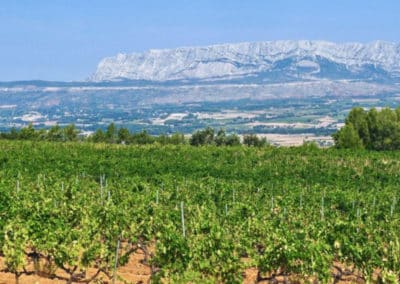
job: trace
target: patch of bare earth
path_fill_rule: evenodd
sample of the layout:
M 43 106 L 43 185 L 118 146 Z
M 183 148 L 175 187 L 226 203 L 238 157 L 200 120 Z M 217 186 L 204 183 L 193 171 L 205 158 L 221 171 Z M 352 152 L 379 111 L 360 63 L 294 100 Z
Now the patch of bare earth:
M 0 272 L 0 280 L 0 284 L 12 284 L 16 283 L 21 284 L 51 284 L 66 283 L 69 276 L 66 272 L 60 269 L 55 269 L 50 274 L 51 268 L 47 267 L 44 261 L 40 261 L 35 267 L 34 262 L 27 259 L 27 264 L 25 268 L 29 275 L 23 274 L 20 276 L 17 283 L 15 274 L 7 272 Z M 151 270 L 149 266 L 145 264 L 145 253 L 141 250 L 137 250 L 131 254 L 127 263 L 117 269 L 117 275 L 115 283 L 120 284 L 143 284 L 150 283 Z M 84 279 L 89 279 L 96 275 L 96 278 L 90 283 L 112 283 L 110 276 L 102 272 L 99 273 L 97 268 L 89 268 L 85 273 Z M 4 258 L 0 256 L 0 271 L 4 271 L 5 267 Z M 81 282 L 73 281 L 70 283 L 83 283 Z M 51 275 L 57 275 L 57 278 Z
M 315 278 L 311 277 L 303 277 L 300 275 L 288 275 L 287 277 L 280 275 L 276 275 L 268 273 L 261 275 L 256 267 L 249 267 L 245 269 L 243 275 L 244 277 L 243 284 L 268 283 L 275 283 L 273 284 L 284 283 L 298 284 L 305 283 L 319 283 Z M 367 283 L 365 279 L 360 272 L 355 269 L 351 266 L 348 266 L 338 262 L 335 262 L 332 267 L 332 277 L 330 283 L 346 284 L 351 283 L 358 283 L 362 284 Z M 380 270 L 376 269 L 373 274 L 372 283 L 379 283 Z
M 143 283 L 150 283 L 151 270 L 149 266 L 143 263 L 145 256 L 142 251 L 138 251 L 131 255 L 129 261 L 126 265 L 119 268 L 117 273 L 118 277 L 123 281 L 117 283 L 138 283 L 136 284 Z
M 146 262 L 146 256 L 143 250 L 137 250 L 131 254 L 128 261 L 125 265 L 118 268 L 117 275 L 115 283 L 120 284 L 145 284 L 150 283 L 151 272 L 151 268 Z M 278 273 L 274 274 L 270 273 L 261 274 L 256 267 L 252 267 L 250 260 L 245 258 L 241 260 L 248 266 L 243 273 L 243 284 L 266 283 L 289 283 L 293 284 L 308 283 L 320 283 L 312 277 L 303 277 L 300 275 L 293 275 L 283 276 Z M 31 275 L 20 275 L 18 284 L 51 284 L 66 283 L 69 276 L 66 272 L 60 269 L 53 270 L 53 274 L 56 274 L 59 278 L 55 278 L 51 279 L 50 272 L 51 268 L 47 267 L 45 262 L 39 263 L 35 272 L 35 267 L 32 261 L 27 261 L 26 271 L 31 272 Z M 331 269 L 332 277 L 330 283 L 367 283 L 361 275 L 359 271 L 350 266 L 335 261 Z M 89 268 L 86 272 L 85 279 L 89 279 L 97 273 L 96 279 L 90 283 L 105 284 L 111 284 L 112 280 L 110 276 L 98 271 L 96 268 Z M 13 273 L 0 272 L 0 284 L 12 284 L 17 283 Z M 380 272 L 378 269 L 374 272 L 373 279 L 373 283 L 377 283 Z M 5 269 L 4 258 L 0 257 L 0 270 Z M 154 252 L 154 247 L 150 247 L 149 251 Z M 80 283 L 74 281 L 70 283 Z

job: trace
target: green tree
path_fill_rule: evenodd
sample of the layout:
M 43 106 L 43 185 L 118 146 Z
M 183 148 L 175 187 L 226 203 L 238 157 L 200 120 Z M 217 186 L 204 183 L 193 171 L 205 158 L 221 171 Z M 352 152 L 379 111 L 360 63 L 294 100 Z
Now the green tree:
M 128 129 L 123 127 L 118 130 L 118 143 L 128 144 L 130 142 L 131 136 L 131 135 Z
M 47 140 L 47 130 L 43 129 L 38 129 L 40 130 L 35 130 L 35 134 L 38 140 L 44 141 Z
M 209 145 L 214 144 L 214 129 L 210 127 L 205 128 L 207 129 L 197 131 L 193 134 L 192 135 L 190 139 L 190 144 L 194 146 Z
M 347 118 L 346 119 L 346 124 L 351 123 L 356 131 L 363 142 L 363 146 L 364 144 L 367 148 L 369 146 L 371 142 L 369 129 L 367 117 L 368 117 L 368 113 L 362 108 L 360 107 L 356 107 L 351 110 Z
M 106 137 L 102 129 L 98 129 L 91 135 L 89 140 L 91 140 L 93 142 L 97 143 L 101 142 L 105 142 L 106 138 Z
M 10 139 L 14 140 L 18 138 L 18 132 L 15 127 L 11 127 L 13 128 L 11 129 L 9 135 L 9 139 Z
M 170 144 L 178 145 L 181 144 L 185 144 L 186 142 L 186 140 L 183 134 L 181 133 L 176 133 L 172 134 L 169 138 Z
M 366 146 L 367 149 L 375 149 L 376 145 L 376 142 L 379 138 L 378 119 L 378 110 L 377 112 L 376 108 L 373 108 L 371 109 L 370 109 L 367 116 L 367 120 L 370 136 L 370 143 L 367 145 Z
M 355 130 L 362 142 L 364 148 L 374 150 L 393 150 L 400 149 L 400 108 L 393 110 L 389 108 L 385 108 L 379 111 L 375 107 L 366 112 L 361 108 L 354 108 L 349 114 L 345 121 L 345 127 L 343 128 L 333 135 L 337 147 L 342 148 L 351 148 L 358 147 L 358 142 L 352 133 L 352 129 Z M 345 139 L 351 139 L 348 141 Z
M 63 141 L 63 131 L 59 125 L 57 124 L 49 129 L 47 133 L 47 140 L 50 141 Z
M 146 130 L 144 130 L 140 132 L 132 135 L 132 142 L 136 144 L 142 145 L 147 144 L 151 144 L 155 142 L 155 138 L 152 136 L 148 134 Z
M 118 134 L 117 133 L 117 129 L 114 123 L 111 123 L 107 128 L 105 135 L 105 137 L 108 143 L 116 143 L 117 141 Z
M 36 137 L 35 129 L 33 127 L 32 123 L 28 123 L 30 124 L 26 127 L 22 128 L 19 132 L 18 138 L 24 140 L 34 140 Z
M 79 131 L 78 130 L 75 126 L 74 124 L 70 124 L 64 128 L 62 132 L 63 132 L 63 140 L 66 141 L 77 141 L 78 139 L 78 135 Z
M 267 141 L 265 137 L 261 138 L 254 134 L 248 134 L 250 135 L 245 135 L 243 138 L 243 144 L 247 146 L 251 146 L 258 147 L 266 146 L 267 145 Z
M 220 129 L 217 134 L 215 138 L 215 143 L 217 146 L 221 146 L 226 145 L 226 137 L 227 139 L 225 131 L 222 129 Z
M 396 149 L 395 144 L 396 146 L 396 141 L 399 130 L 396 113 L 389 108 L 385 108 L 378 112 L 377 120 L 377 124 L 376 128 L 378 132 L 377 134 L 377 138 L 375 142 L 375 148 L 378 150 L 392 150 Z
M 226 137 L 226 142 L 225 142 L 227 146 L 236 146 L 241 145 L 239 136 L 235 134 L 231 134 Z
M 360 138 L 358 133 L 352 124 L 353 123 L 348 123 L 338 131 L 333 137 L 334 138 L 336 147 L 341 148 L 358 149 L 363 148 L 363 144 L 361 138 Z

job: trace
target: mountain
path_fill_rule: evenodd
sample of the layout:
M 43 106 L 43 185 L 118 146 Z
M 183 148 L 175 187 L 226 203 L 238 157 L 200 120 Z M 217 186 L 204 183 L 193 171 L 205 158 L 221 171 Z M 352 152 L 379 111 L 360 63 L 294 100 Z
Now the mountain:
M 153 134 L 181 132 L 188 133 L 207 126 L 239 133 L 330 135 L 339 127 L 350 109 L 356 105 L 367 108 L 376 107 L 397 107 L 400 100 L 400 45 L 379 41 L 367 44 L 353 43 L 339 44 L 321 41 L 278 41 L 274 42 L 244 43 L 182 48 L 167 50 L 151 50 L 143 53 L 117 56 L 103 59 L 90 79 L 83 82 L 60 82 L 30 81 L 0 82 L 0 131 L 23 127 L 32 122 L 36 126 L 46 128 L 56 124 L 63 125 L 74 123 L 81 129 L 87 131 L 103 128 L 112 121 L 133 131 L 145 130 Z
M 264 42 L 214 45 L 203 47 L 189 47 L 161 50 L 151 50 L 142 53 L 122 54 L 112 57 L 105 58 L 99 63 L 96 71 L 88 80 L 94 82 L 109 81 L 140 80 L 159 81 L 182 80 L 217 81 L 222 80 L 236 80 L 262 83 L 329 79 L 334 80 L 355 80 L 379 82 L 400 81 L 400 44 L 378 41 L 366 44 L 356 43 L 335 43 L 323 41 L 270 41 Z

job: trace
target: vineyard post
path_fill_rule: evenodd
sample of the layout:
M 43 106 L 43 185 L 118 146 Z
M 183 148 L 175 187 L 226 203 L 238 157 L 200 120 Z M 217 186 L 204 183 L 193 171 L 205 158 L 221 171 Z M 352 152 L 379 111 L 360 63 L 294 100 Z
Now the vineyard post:
M 185 220 L 184 215 L 184 203 L 185 202 L 181 201 L 181 216 L 182 228 L 182 232 L 184 239 L 186 236 Z
M 116 275 L 118 263 L 118 258 L 120 246 L 120 238 L 119 236 L 117 243 L 116 251 L 115 262 L 114 266 L 113 279 L 112 283 L 115 284 Z
M 225 205 L 225 214 L 227 217 L 228 213 L 228 207 L 226 203 Z
M 271 212 L 273 212 L 274 208 L 274 198 L 272 195 L 271 200 Z
M 324 198 L 322 195 L 321 202 L 321 212 L 320 210 L 321 216 L 321 220 L 324 220 Z
M 395 211 L 396 199 L 394 195 L 393 199 L 390 212 L 390 216 L 393 217 L 394 209 Z
M 375 210 L 376 201 L 376 197 L 374 196 L 373 200 L 372 209 Z
M 156 195 L 156 203 L 158 206 L 159 200 L 159 192 L 157 188 Z

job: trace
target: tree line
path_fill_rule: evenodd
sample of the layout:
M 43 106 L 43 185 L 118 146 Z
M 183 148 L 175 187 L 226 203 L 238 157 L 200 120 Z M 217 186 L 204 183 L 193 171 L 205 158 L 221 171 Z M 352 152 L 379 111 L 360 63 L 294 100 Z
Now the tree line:
M 135 144 L 140 145 L 157 143 L 163 145 L 170 144 L 174 145 L 183 144 L 189 144 L 193 146 L 211 145 L 222 146 L 235 146 L 242 145 L 258 147 L 269 145 L 266 138 L 261 138 L 254 134 L 248 134 L 244 135 L 242 140 L 237 134 L 228 134 L 223 128 L 217 131 L 210 127 L 195 132 L 187 137 L 181 133 L 175 133 L 171 135 L 162 134 L 157 136 L 151 135 L 145 130 L 138 132 L 130 132 L 128 128 L 122 127 L 117 127 L 113 122 L 104 130 L 99 128 L 93 133 L 87 136 L 81 135 L 80 131 L 73 123 L 64 127 L 56 125 L 48 129 L 35 129 L 32 124 L 20 129 L 13 128 L 8 132 L 4 132 L 0 133 L 0 139 L 19 140 L 28 140 L 45 141 L 66 142 L 83 141 L 97 143 L 126 144 Z M 394 110 L 389 108 L 384 108 L 380 110 L 374 108 L 367 110 L 357 107 L 352 109 L 345 120 L 345 124 L 342 128 L 332 135 L 336 148 L 342 148 L 376 150 L 396 150 L 400 149 L 400 107 Z
M 141 145 L 157 143 L 163 145 L 171 144 L 169 145 L 189 144 L 193 146 L 211 145 L 222 146 L 233 146 L 244 145 L 258 147 L 268 146 L 266 138 L 261 138 L 254 134 L 247 134 L 243 136 L 243 140 L 236 134 L 227 134 L 225 130 L 221 129 L 217 131 L 210 127 L 197 131 L 187 137 L 181 133 L 175 133 L 171 135 L 162 134 L 157 136 L 151 135 L 145 130 L 138 132 L 130 132 L 128 128 L 122 127 L 117 127 L 113 122 L 104 130 L 99 128 L 93 133 L 86 136 L 82 135 L 79 129 L 73 123 L 64 127 L 56 125 L 48 129 L 35 129 L 32 124 L 20 129 L 13 128 L 8 132 L 0 132 L 0 139 L 17 140 L 49 141 L 56 142 L 88 142 L 99 143 L 122 144 L 132 144 Z
M 345 121 L 345 125 L 338 131 L 332 135 L 334 139 L 337 148 L 343 148 L 377 150 L 396 150 L 400 149 L 400 107 L 394 110 L 387 108 L 380 110 L 373 108 L 369 110 L 365 110 L 359 106 L 351 110 Z

